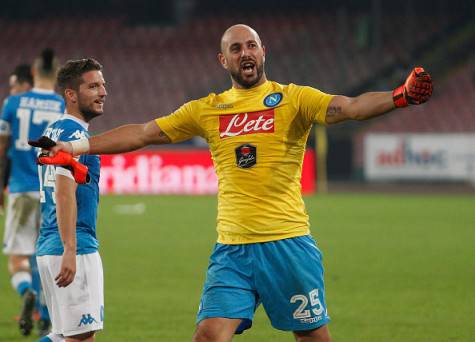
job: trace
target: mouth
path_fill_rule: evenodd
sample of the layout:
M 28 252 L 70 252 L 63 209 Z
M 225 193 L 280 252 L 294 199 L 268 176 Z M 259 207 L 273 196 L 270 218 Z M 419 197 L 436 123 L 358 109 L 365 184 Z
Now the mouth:
M 242 73 L 246 76 L 250 76 L 254 75 L 255 69 L 255 63 L 251 61 L 244 61 L 246 62 L 242 62 L 240 66 L 241 68 Z
M 94 101 L 94 103 L 100 105 L 104 105 L 105 100 L 103 99 L 98 99 Z

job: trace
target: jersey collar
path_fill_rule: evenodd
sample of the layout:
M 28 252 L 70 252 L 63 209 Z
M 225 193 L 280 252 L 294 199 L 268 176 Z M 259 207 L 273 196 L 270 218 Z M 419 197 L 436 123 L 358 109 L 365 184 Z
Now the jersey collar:
M 65 113 L 62 118 L 63 119 L 69 119 L 76 122 L 81 125 L 84 129 L 88 130 L 89 124 L 86 122 L 78 118 L 67 113 Z
M 246 89 L 244 89 L 232 87 L 231 90 L 234 94 L 243 95 L 254 95 L 265 91 L 272 86 L 272 85 L 271 81 L 267 80 L 267 81 L 260 85 L 259 86 Z
M 31 91 L 36 93 L 43 94 L 53 94 L 55 93 L 54 90 L 45 89 L 39 88 L 32 88 Z

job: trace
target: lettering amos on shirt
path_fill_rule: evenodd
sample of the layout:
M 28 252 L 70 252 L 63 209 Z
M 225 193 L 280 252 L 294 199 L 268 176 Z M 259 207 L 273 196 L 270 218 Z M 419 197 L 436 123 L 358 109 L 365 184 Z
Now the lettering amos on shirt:
M 42 99 L 31 97 L 21 97 L 20 100 L 20 107 L 25 108 L 38 109 L 52 111 L 59 113 L 61 113 L 62 102 L 56 100 L 46 99 Z
M 269 109 L 269 110 L 246 113 L 219 115 L 220 124 L 219 128 L 220 138 L 233 137 L 247 134 L 266 133 L 274 133 L 274 109 Z

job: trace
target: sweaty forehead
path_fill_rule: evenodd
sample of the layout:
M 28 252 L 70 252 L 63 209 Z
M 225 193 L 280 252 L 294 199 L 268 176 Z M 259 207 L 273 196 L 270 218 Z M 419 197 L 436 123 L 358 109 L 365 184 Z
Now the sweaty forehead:
M 224 51 L 231 45 L 237 43 L 244 43 L 252 40 L 257 42 L 261 45 L 261 41 L 256 31 L 250 27 L 245 25 L 236 25 L 227 29 L 223 35 L 221 41 L 221 50 Z

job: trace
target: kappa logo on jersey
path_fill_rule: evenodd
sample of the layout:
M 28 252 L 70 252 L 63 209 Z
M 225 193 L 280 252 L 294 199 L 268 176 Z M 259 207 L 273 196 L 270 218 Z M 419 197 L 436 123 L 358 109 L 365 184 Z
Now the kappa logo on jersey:
M 219 104 L 215 106 L 217 109 L 228 109 L 233 108 L 233 104 Z
M 264 101 L 264 105 L 265 105 L 268 107 L 274 107 L 278 105 L 281 101 L 283 97 L 282 93 L 274 93 L 265 97 Z
M 220 134 L 220 138 L 232 137 L 246 134 L 267 133 L 274 133 L 274 109 L 268 109 L 270 110 L 247 113 L 243 113 L 231 115 L 219 115 L 220 124 L 219 129 Z
M 97 321 L 90 315 L 92 314 L 83 314 L 79 324 L 78 327 L 80 327 L 82 325 L 86 325 L 94 323 L 94 322 L 97 323 Z
M 235 149 L 236 157 L 236 163 L 238 167 L 243 168 L 249 168 L 255 165 L 257 161 L 257 148 L 254 146 L 249 144 L 245 144 L 240 146 Z
M 87 138 L 85 131 L 76 130 L 76 131 L 72 133 L 69 137 L 70 138 L 82 139 Z

